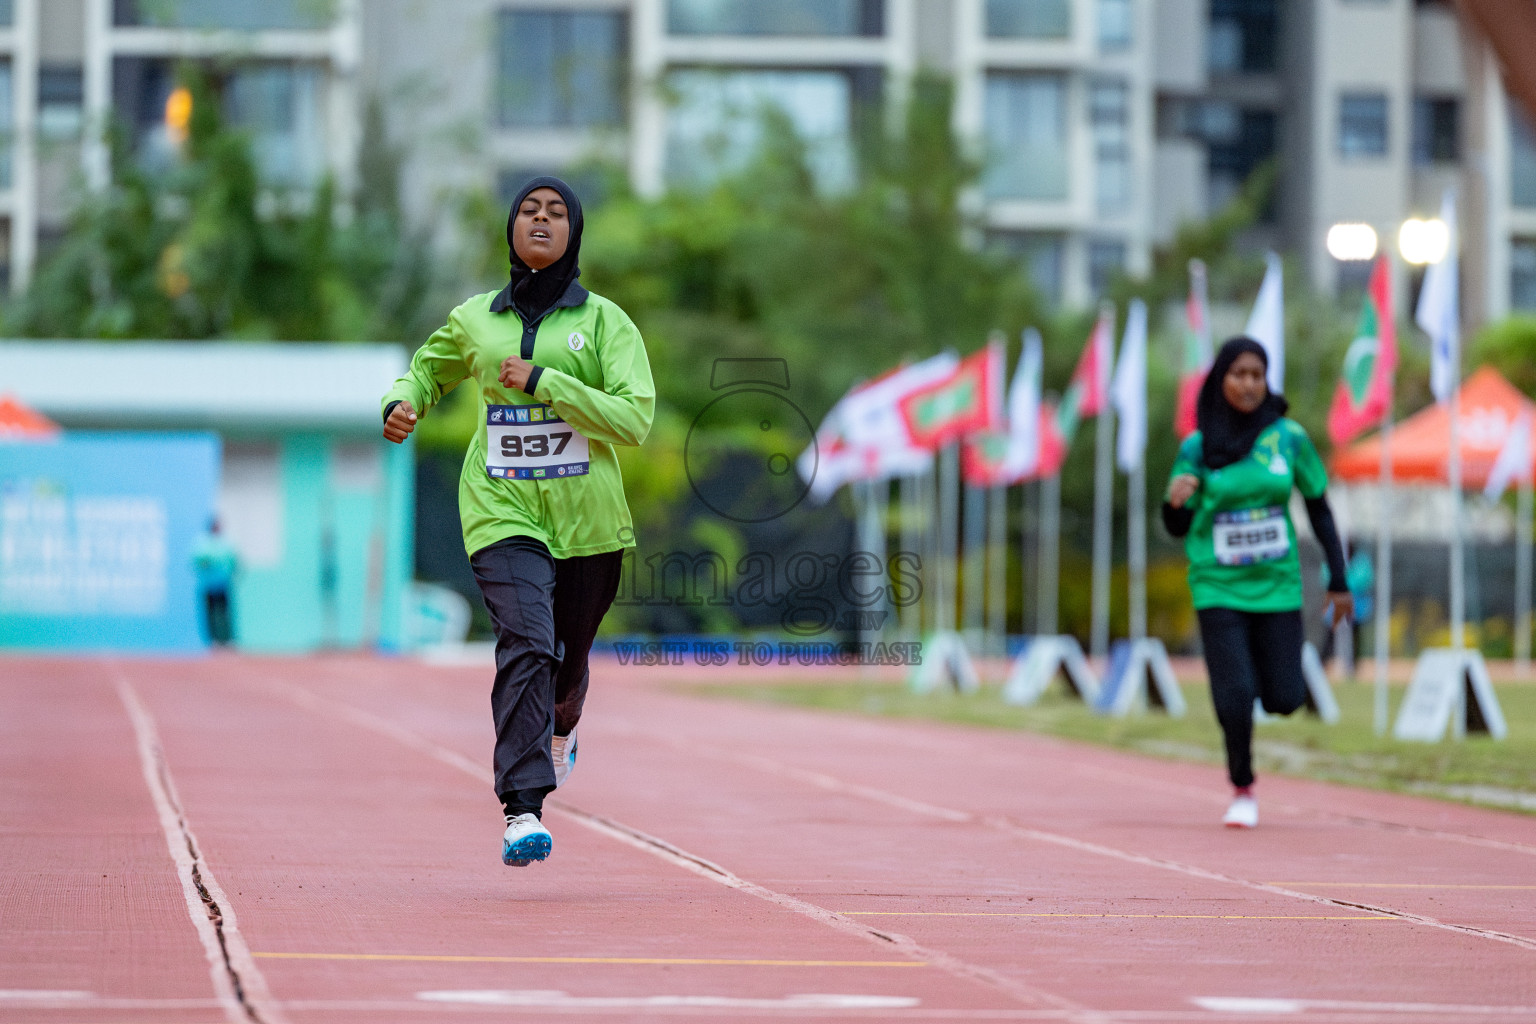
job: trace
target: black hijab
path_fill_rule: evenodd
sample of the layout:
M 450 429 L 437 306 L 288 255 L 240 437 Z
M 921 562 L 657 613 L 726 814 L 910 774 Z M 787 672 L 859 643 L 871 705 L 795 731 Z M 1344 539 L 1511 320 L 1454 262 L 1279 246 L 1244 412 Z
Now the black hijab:
M 580 274 L 578 259 L 584 221 L 581 204 L 570 186 L 557 177 L 540 175 L 523 186 L 511 204 L 506 231 L 509 248 L 510 281 L 492 300 L 491 312 L 502 313 L 514 308 L 526 324 L 535 321 L 558 305 L 580 305 L 588 293 L 577 281 Z M 539 188 L 549 188 L 557 191 L 566 205 L 569 228 L 567 249 L 558 260 L 541 271 L 536 271 L 527 266 L 516 253 L 513 238 L 514 226 L 520 206 L 530 193 Z
M 1242 413 L 1230 404 L 1223 391 L 1223 380 L 1235 362 L 1244 353 L 1254 353 L 1268 369 L 1267 353 L 1261 344 L 1245 335 L 1226 340 L 1217 354 L 1201 388 L 1197 404 L 1197 425 L 1202 435 L 1203 461 L 1210 469 L 1219 469 L 1245 458 L 1261 432 L 1283 416 L 1288 409 L 1288 403 L 1283 396 L 1270 391 L 1257 409 L 1250 413 Z

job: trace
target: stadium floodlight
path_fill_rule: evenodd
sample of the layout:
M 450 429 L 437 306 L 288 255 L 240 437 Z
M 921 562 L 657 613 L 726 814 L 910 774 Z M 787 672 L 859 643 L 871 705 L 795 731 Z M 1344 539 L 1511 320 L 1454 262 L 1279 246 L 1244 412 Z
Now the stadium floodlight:
M 1416 265 L 1438 264 L 1446 256 L 1449 246 L 1449 232 L 1446 224 L 1438 218 L 1425 219 L 1411 218 L 1403 223 L 1399 235 L 1399 251 L 1406 262 Z
M 1326 238 L 1326 247 L 1332 257 L 1341 261 L 1362 261 L 1369 260 L 1375 256 L 1378 245 L 1378 237 L 1376 231 L 1369 224 L 1354 222 L 1335 223 L 1328 231 Z

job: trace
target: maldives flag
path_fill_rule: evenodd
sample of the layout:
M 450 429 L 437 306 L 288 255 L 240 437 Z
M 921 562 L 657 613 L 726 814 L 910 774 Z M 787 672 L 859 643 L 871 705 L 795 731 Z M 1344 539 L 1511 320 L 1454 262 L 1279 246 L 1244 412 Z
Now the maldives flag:
M 1109 389 L 1113 360 L 1113 335 L 1115 314 L 1112 306 L 1106 303 L 1102 306 L 1093 332 L 1080 358 L 1062 403 L 1063 408 L 1072 403 L 1074 417 L 1088 417 L 1097 415 L 1106 408 L 1109 398 Z
M 1040 411 L 1040 447 L 1036 473 L 1039 478 L 1051 477 L 1059 473 L 1066 459 L 1072 434 L 1076 432 L 1077 416 L 1054 403 L 1044 403 Z
M 1390 274 L 1385 254 L 1379 256 L 1373 269 L 1354 339 L 1347 350 L 1341 376 L 1337 384 L 1327 424 L 1330 437 L 1336 446 L 1345 444 L 1367 429 L 1378 424 L 1391 406 L 1397 351 L 1392 313 Z
M 1003 422 L 1004 346 L 1000 339 L 993 339 L 982 349 L 961 361 L 951 376 L 900 398 L 900 410 L 913 443 L 922 448 L 936 450 L 951 442 L 968 435 L 1000 428 Z
M 1202 260 L 1192 258 L 1189 262 L 1190 289 L 1186 304 L 1186 328 L 1183 363 L 1180 377 L 1175 420 L 1176 435 L 1182 439 L 1197 430 L 1197 410 L 1198 396 L 1213 358 L 1212 340 L 1208 311 L 1206 268 Z

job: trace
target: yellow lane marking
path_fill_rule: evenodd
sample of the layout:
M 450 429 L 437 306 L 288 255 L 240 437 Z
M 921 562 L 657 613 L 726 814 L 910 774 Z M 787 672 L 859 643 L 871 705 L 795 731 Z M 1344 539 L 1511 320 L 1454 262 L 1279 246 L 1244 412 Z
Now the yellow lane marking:
M 1346 920 L 1399 921 L 1403 919 L 1385 915 L 1228 915 L 1166 914 L 1063 913 L 958 912 L 870 912 L 840 911 L 846 916 L 879 916 L 976 917 L 1134 919 L 1260 920 Z
M 1389 883 L 1295 881 L 1297 882 L 1270 882 L 1265 884 L 1281 886 L 1313 887 L 1379 888 L 1384 889 L 1449 889 L 1472 890 L 1536 890 L 1536 885 L 1496 884 Z
M 928 965 L 921 961 L 860 961 L 692 958 L 552 957 L 526 957 L 504 956 L 324 953 L 252 952 L 256 958 L 343 961 L 392 961 L 470 963 L 546 964 L 758 966 L 791 967 L 922 967 Z

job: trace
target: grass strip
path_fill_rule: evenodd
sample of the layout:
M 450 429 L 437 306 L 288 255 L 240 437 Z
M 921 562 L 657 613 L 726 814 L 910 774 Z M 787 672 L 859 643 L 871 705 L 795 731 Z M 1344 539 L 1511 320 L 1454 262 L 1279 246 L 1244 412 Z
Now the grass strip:
M 1509 727 L 1509 738 L 1499 742 L 1480 735 L 1432 744 L 1402 741 L 1374 735 L 1372 686 L 1362 682 L 1335 685 L 1341 721 L 1331 726 L 1304 712 L 1257 724 L 1254 747 L 1255 771 L 1421 794 L 1536 814 L 1536 686 L 1499 686 L 1497 695 Z M 1190 710 L 1182 720 L 1155 713 L 1119 718 L 1100 716 L 1055 686 L 1034 706 L 1020 707 L 1003 702 L 999 687 L 988 686 L 969 696 L 946 690 L 920 696 L 892 683 L 815 681 L 768 685 L 688 686 L 686 692 L 715 698 L 744 700 L 856 715 L 934 721 L 965 726 L 1028 731 L 1166 758 L 1222 765 L 1222 739 L 1204 681 L 1181 683 Z M 1399 707 L 1405 686 L 1392 687 L 1390 707 Z

